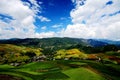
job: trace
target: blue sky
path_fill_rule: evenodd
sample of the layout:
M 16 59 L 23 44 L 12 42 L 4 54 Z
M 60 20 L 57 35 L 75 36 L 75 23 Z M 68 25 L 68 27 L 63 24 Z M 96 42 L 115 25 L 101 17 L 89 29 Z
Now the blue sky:
M 79 38 L 83 38 L 90 39 L 88 38 L 97 39 L 103 39 L 120 40 L 120 0 L 8 0 L 4 0 L 0 1 L 0 39 L 19 38 L 38 38 L 57 37 L 66 37 Z
M 51 21 L 46 22 L 42 22 L 38 19 L 36 17 L 36 21 L 35 24 L 38 28 L 35 30 L 38 32 L 51 31 L 49 30 L 54 31 L 52 30 L 57 31 L 63 28 L 64 28 L 69 24 L 71 23 L 70 12 L 73 8 L 74 7 L 71 0 L 67 0 L 63 1 L 59 0 L 38 0 L 38 2 L 42 2 L 41 7 L 42 5 L 42 13 L 38 13 L 38 16 L 42 16 L 41 15 L 46 17 Z M 42 25 L 44 27 L 45 25 L 47 29 L 45 30 L 43 27 L 44 31 L 40 29 L 41 27 Z M 60 29 L 57 29 L 57 25 L 59 28 Z M 52 27 L 55 26 L 56 25 L 56 27 Z

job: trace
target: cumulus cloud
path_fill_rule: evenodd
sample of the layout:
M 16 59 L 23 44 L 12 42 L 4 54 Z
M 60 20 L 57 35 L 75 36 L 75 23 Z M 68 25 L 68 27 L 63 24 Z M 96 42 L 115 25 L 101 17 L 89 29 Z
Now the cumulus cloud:
M 62 30 L 63 36 L 75 37 L 80 38 L 95 38 L 114 39 L 112 40 L 120 39 L 120 26 L 119 28 L 120 22 L 120 1 L 118 0 L 112 0 L 112 2 L 108 2 L 108 0 L 72 0 L 75 5 L 75 8 L 71 10 L 70 14 L 72 21 L 73 24 L 72 25 L 68 25 L 66 29 L 63 32 Z
M 40 8 L 41 9 L 36 0 L 29 0 L 29 2 L 23 2 L 20 0 L 10 0 L 8 3 L 8 0 L 4 0 L 0 1 L 0 14 L 10 17 L 9 16 L 13 17 L 12 18 L 9 23 L 4 21 L 2 20 L 4 19 L 0 19 L 0 39 L 15 38 L 20 38 L 35 37 L 39 37 L 39 35 L 41 36 L 43 35 L 44 37 L 43 33 L 37 33 L 35 32 L 36 26 L 34 25 L 35 19 L 35 17 L 39 17 L 37 16 L 38 15 L 36 14 L 41 12 Z M 41 21 L 50 21 L 50 20 L 44 17 L 39 16 L 41 17 Z M 45 33 L 45 35 L 46 37 L 48 33 Z
M 24 2 L 20 0 L 10 0 L 8 3 L 8 0 L 1 0 L 0 3 L 0 39 L 13 38 L 27 38 L 27 37 L 31 38 L 38 37 L 36 38 L 53 37 L 57 36 L 61 37 L 65 37 L 84 38 L 96 38 L 118 40 L 120 40 L 120 4 L 120 0 L 79 0 L 72 0 L 72 1 L 75 6 L 75 8 L 71 10 L 70 15 L 72 22 L 72 24 L 68 24 L 67 27 L 58 32 L 51 32 L 53 31 L 48 32 L 36 33 L 35 28 L 36 30 L 36 26 L 34 24 L 36 18 L 37 18 L 42 22 L 47 22 L 52 21 L 46 17 L 41 15 L 39 17 L 37 14 L 42 12 L 41 7 L 42 2 L 39 2 L 39 3 L 35 0 L 29 0 L 29 2 Z M 52 28 L 58 28 L 64 24 L 57 24 L 55 25 L 53 25 Z M 46 29 L 46 26 L 44 26 L 40 28 L 44 30 Z M 7 17 L 3 19 L 2 16 L 6 16 Z

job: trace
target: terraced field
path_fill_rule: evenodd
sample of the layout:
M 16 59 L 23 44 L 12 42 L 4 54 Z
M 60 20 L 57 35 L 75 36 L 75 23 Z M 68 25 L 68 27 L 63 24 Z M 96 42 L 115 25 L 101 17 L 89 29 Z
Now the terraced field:
M 39 62 L 35 62 L 31 63 L 16 67 L 12 66 L 5 64 L 7 65 L 0 65 L 0 80 L 120 80 L 120 67 L 119 65 L 111 64 L 103 64 L 93 61 L 67 61 L 62 60 L 58 61 L 51 61 Z

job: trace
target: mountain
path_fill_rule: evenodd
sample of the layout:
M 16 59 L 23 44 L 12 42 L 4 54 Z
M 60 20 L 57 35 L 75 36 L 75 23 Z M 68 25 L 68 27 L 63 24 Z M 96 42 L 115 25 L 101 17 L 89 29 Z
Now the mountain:
M 120 48 L 120 41 L 115 41 L 103 39 L 98 39 L 97 41 L 103 42 L 113 45 L 119 46 Z
M 20 45 L 34 47 L 40 47 L 44 49 L 48 48 L 53 49 L 51 48 L 57 49 L 66 48 L 71 46 L 78 45 L 78 44 L 84 46 L 99 47 L 105 46 L 111 44 L 118 45 L 116 46 L 120 45 L 120 41 L 116 41 L 104 40 L 88 39 L 76 38 L 66 38 L 68 37 L 61 38 L 56 37 L 52 38 L 43 38 L 41 39 L 37 38 L 33 38 L 19 39 L 16 38 L 12 39 L 4 40 L 0 40 L 0 43 L 5 44 L 11 44 Z
M 87 42 L 89 44 L 93 47 L 99 47 L 104 46 L 109 44 L 110 43 L 100 41 L 93 39 L 88 39 Z

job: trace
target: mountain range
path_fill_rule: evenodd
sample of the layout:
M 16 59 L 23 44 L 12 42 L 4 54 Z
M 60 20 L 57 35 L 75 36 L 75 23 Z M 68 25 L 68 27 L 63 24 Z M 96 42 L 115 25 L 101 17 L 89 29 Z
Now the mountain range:
M 20 39 L 16 38 L 4 40 L 0 40 L 0 43 L 3 44 L 13 44 L 18 45 L 29 46 L 38 47 L 47 48 L 52 47 L 50 48 L 57 47 L 55 48 L 60 47 L 68 47 L 73 45 L 77 45 L 78 44 L 84 46 L 99 47 L 107 45 L 113 45 L 120 46 L 120 41 L 105 40 L 103 39 L 89 39 L 75 38 L 66 38 L 68 37 L 61 38 L 56 37 L 52 38 L 41 38 L 43 39 L 37 38 L 30 38 Z

